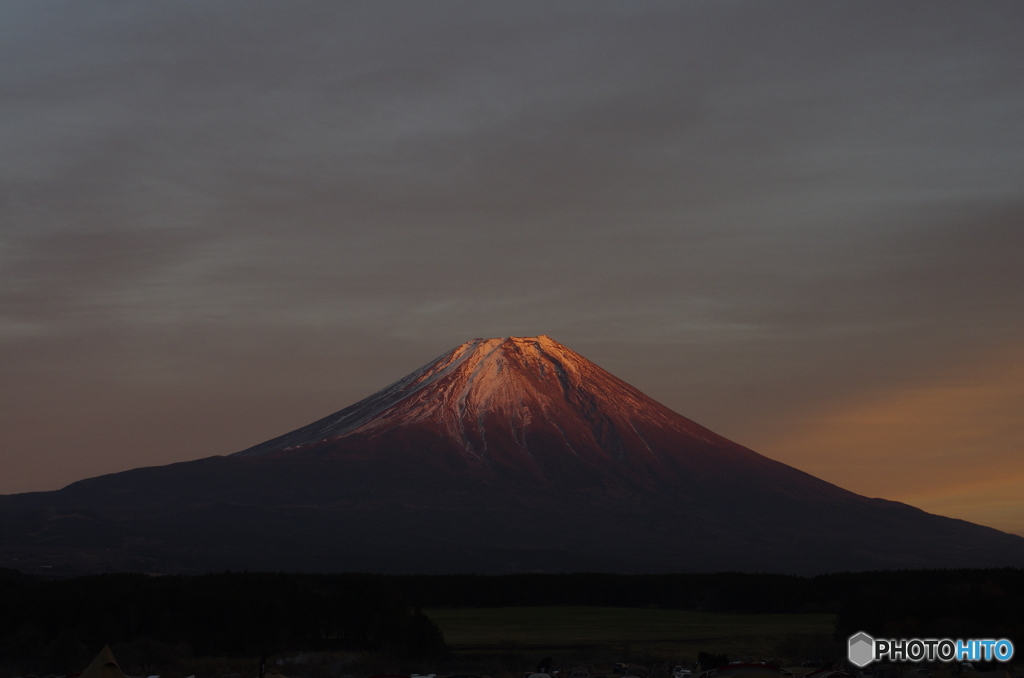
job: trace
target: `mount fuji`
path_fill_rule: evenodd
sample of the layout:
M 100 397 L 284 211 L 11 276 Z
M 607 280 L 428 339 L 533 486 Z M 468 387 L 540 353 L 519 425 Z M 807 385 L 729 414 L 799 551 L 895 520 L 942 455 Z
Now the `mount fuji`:
M 124 472 L 81 481 L 58 491 L 0 497 L 0 566 L 71 573 L 117 570 L 196 572 L 226 569 L 408 573 L 555 571 L 654 572 L 735 570 L 805 574 L 867 569 L 1024 566 L 1024 538 L 962 521 L 929 514 L 905 504 L 860 496 L 731 442 L 662 405 L 548 336 L 473 339 L 363 400 L 311 424 L 232 455 Z

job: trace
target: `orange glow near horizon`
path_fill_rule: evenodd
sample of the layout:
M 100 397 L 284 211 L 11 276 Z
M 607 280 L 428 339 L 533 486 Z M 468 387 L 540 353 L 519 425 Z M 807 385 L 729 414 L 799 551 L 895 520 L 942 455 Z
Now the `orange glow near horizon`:
M 1024 486 L 1024 349 L 1018 346 L 973 364 L 951 366 L 945 375 L 936 375 L 930 382 L 872 394 L 808 416 L 767 440 L 760 441 L 758 451 L 860 494 L 905 502 L 930 512 L 967 520 L 1024 536 L 1024 516 L 1019 508 Z

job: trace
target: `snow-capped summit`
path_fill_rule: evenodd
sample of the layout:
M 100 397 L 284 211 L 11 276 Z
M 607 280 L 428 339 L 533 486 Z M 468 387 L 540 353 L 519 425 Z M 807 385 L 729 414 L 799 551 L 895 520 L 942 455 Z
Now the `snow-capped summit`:
M 302 428 L 243 451 L 235 456 L 356 456 L 390 454 L 400 450 L 451 466 L 454 457 L 460 457 L 468 470 L 517 477 L 531 477 L 539 482 L 576 485 L 610 475 L 646 485 L 672 480 L 696 480 L 741 460 L 763 471 L 766 466 L 777 472 L 794 471 L 729 441 L 665 407 L 567 347 L 545 335 L 534 337 L 479 338 L 466 342 L 391 385 L 357 403 Z

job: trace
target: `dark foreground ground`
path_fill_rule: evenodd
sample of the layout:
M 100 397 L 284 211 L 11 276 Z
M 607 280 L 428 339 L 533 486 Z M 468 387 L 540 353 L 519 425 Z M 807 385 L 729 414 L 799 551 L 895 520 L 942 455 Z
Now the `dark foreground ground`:
M 563 668 L 583 664 L 611 677 L 614 663 L 632 663 L 650 668 L 659 663 L 684 661 L 689 668 L 700 653 L 731 658 L 779 659 L 797 674 L 845 655 L 845 638 L 862 629 L 878 637 L 1009 638 L 1024 653 L 1024 571 L 1017 569 L 877 572 L 800 577 L 727 573 L 699 575 L 612 575 L 410 576 L 235 573 L 195 576 L 102 575 L 69 579 L 49 579 L 0 570 L 0 678 L 70 676 L 84 669 L 105 643 L 110 645 L 125 672 L 131 676 L 256 678 L 261 657 L 266 655 L 268 669 L 288 678 L 361 678 L 381 674 L 423 674 L 521 677 L 547 655 Z M 932 670 L 930 678 L 946 678 L 947 668 Z
M 640 643 L 630 648 L 627 642 L 625 649 L 616 650 L 607 648 L 546 649 L 546 654 L 513 645 L 499 652 L 448 652 L 444 656 L 414 660 L 374 653 L 346 652 L 298 652 L 267 656 L 265 678 L 368 678 L 383 676 L 394 678 L 434 674 L 441 678 L 520 678 L 533 671 L 542 657 L 549 657 L 564 677 L 575 667 L 584 666 L 590 669 L 594 678 L 621 678 L 613 669 L 618 662 L 630 663 L 630 674 L 656 675 L 672 662 L 684 660 L 688 667 L 692 667 L 693 658 L 671 659 L 650 650 L 650 646 Z M 158 675 L 163 678 L 258 678 L 261 657 L 194 657 L 178 653 L 181 648 L 162 648 L 144 644 L 114 645 L 114 653 L 127 675 L 139 676 Z M 1024 675 L 1024 662 L 1018 661 L 1002 666 L 1002 671 L 961 671 L 958 667 L 937 665 L 927 669 L 927 678 L 1009 678 Z M 770 661 L 778 661 L 797 678 L 818 670 L 821 661 L 805 661 L 801 663 L 773 656 Z M 48 676 L 8 665 L 0 668 L 2 678 L 27 678 Z M 921 678 L 925 676 L 909 664 L 887 667 L 887 673 L 900 677 Z M 759 656 L 740 655 L 740 660 L 757 661 Z M 556 638 L 548 638 L 555 645 L 559 645 Z M 732 659 L 733 655 L 723 655 L 722 659 Z

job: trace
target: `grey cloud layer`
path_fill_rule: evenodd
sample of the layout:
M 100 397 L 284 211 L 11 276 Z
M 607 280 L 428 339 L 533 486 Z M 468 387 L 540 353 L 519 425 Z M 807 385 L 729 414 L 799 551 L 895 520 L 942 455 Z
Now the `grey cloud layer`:
M 809 398 L 925 373 L 951 356 L 1016 340 L 1022 320 L 1008 310 L 1024 296 L 1016 261 L 1024 240 L 1024 55 L 1019 36 L 1024 14 L 1019 3 L 680 3 L 367 3 L 325 4 L 25 2 L 0 7 L 0 310 L 0 338 L 41 366 L 81 344 L 123 346 L 132 337 L 141 363 L 194 365 L 194 389 L 206 389 L 216 345 L 247 342 L 254 356 L 320 342 L 326 330 L 343 346 L 330 355 L 340 373 L 366 361 L 392 379 L 396 362 L 413 366 L 472 336 L 546 333 L 614 368 L 663 400 L 710 425 L 729 419 L 747 383 L 755 394 L 787 374 L 775 408 L 797 407 Z M 682 351 L 694 356 L 685 374 L 650 371 Z M 301 389 L 296 372 L 267 377 L 291 392 Z M 724 385 L 703 401 L 688 394 L 718 378 Z

